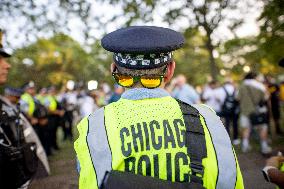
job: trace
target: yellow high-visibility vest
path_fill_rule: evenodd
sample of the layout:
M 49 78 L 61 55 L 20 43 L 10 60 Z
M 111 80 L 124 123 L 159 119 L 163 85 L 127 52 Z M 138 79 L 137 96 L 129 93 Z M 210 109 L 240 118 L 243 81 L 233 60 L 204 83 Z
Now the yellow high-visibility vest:
M 79 137 L 74 144 L 75 149 L 80 165 L 79 189 L 97 189 L 103 179 L 105 171 L 113 170 L 126 171 L 158 178 L 164 180 L 169 180 L 173 182 L 189 182 L 188 175 L 190 171 L 190 158 L 187 154 L 187 149 L 184 144 L 185 129 L 183 115 L 178 103 L 174 98 L 169 96 L 160 98 L 149 98 L 141 100 L 135 100 L 121 99 L 102 108 L 82 120 L 78 125 Z M 243 181 L 239 166 L 232 146 L 228 135 L 220 120 L 212 110 L 205 106 L 198 106 L 200 118 L 205 135 L 207 153 L 207 157 L 202 160 L 202 164 L 204 168 L 203 184 L 205 188 L 210 189 L 216 188 L 237 189 L 244 189 Z
M 30 94 L 26 93 L 25 93 L 21 96 L 21 100 L 25 101 L 28 105 L 28 112 L 27 112 L 29 116 L 32 116 L 35 110 L 35 103 L 33 98 Z
M 284 101 L 284 83 L 280 84 L 280 100 L 283 101 Z
M 57 108 L 57 102 L 54 96 L 50 95 L 49 96 L 48 95 L 46 99 L 48 102 L 48 109 L 51 111 L 55 111 Z

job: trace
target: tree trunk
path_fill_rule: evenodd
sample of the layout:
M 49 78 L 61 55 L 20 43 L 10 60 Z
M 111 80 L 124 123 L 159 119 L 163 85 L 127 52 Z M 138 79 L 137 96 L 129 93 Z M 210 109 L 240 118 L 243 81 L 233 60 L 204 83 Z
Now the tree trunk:
M 218 69 L 213 55 L 214 46 L 213 46 L 211 38 L 211 33 L 207 32 L 206 31 L 207 35 L 207 38 L 206 47 L 208 51 L 209 55 L 210 69 L 212 79 L 215 81 L 217 80 Z

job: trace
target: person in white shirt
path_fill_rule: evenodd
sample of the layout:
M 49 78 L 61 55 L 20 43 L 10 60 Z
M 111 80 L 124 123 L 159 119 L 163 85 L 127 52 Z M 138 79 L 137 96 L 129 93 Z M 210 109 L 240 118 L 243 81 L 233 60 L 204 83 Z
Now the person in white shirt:
M 89 115 L 92 113 L 97 109 L 98 109 L 98 106 L 97 106 L 93 97 L 91 97 L 91 92 L 88 93 L 90 94 L 87 94 L 80 98 L 80 116 L 81 118 Z
M 220 90 L 219 89 L 216 81 L 211 81 L 208 86 L 205 87 L 202 94 L 202 98 L 205 104 L 212 108 L 217 114 L 218 115 L 220 114 L 221 110 L 222 100 L 220 96 L 221 96 L 223 92 Z

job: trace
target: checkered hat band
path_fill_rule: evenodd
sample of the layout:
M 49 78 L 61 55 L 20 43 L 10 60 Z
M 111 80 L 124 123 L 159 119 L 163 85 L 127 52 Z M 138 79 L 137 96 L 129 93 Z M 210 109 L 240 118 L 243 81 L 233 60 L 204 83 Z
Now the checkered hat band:
M 140 55 L 126 54 L 118 53 L 114 53 L 114 61 L 118 64 L 124 67 L 133 68 L 152 68 L 159 67 L 172 60 L 172 52 L 167 53 L 152 54 Z

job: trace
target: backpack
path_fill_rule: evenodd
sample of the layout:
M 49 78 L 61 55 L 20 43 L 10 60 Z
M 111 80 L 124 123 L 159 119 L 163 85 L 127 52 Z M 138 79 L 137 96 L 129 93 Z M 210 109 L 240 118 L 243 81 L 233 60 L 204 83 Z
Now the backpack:
M 234 92 L 230 95 L 228 92 L 223 85 L 222 89 L 223 88 L 226 94 L 226 97 L 223 104 L 222 103 L 221 112 L 221 116 L 232 116 L 232 115 L 236 114 L 236 112 L 238 104 L 235 98 L 235 89 Z

